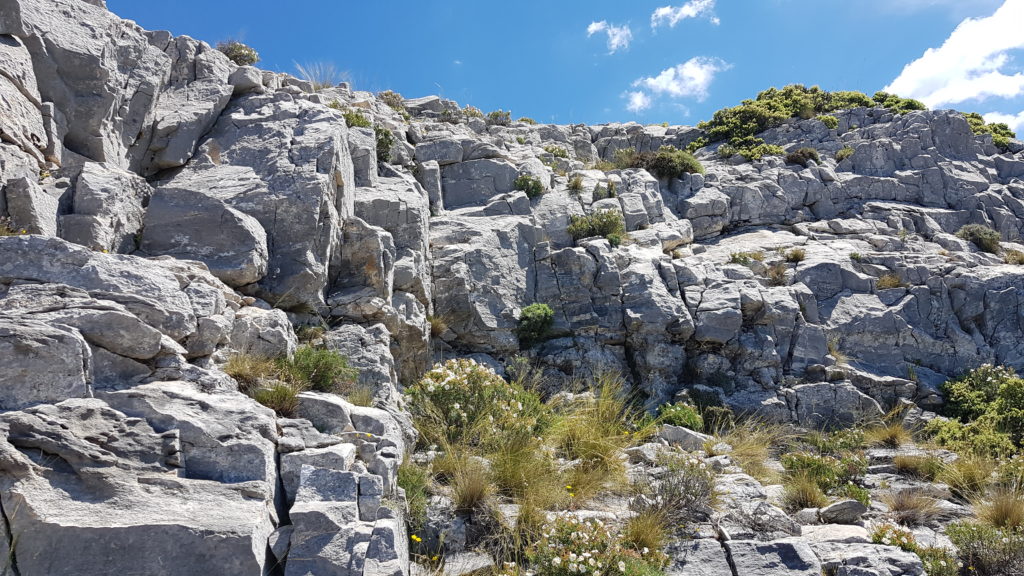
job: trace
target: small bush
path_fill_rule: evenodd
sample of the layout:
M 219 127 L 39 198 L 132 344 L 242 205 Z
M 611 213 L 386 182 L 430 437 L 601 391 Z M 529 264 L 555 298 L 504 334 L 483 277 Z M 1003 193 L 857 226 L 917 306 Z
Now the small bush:
M 359 111 L 355 110 L 346 110 L 343 114 L 346 124 L 349 128 L 359 127 L 360 128 L 368 128 L 373 125 L 371 121 Z
M 946 532 L 951 541 L 958 549 L 968 574 L 983 576 L 1004 576 L 1024 573 L 1024 531 L 1003 530 L 977 523 L 967 522 L 957 522 L 948 526 Z
M 509 126 L 511 122 L 511 114 L 509 111 L 497 110 L 489 113 L 486 118 L 486 119 L 488 125 Z
M 216 49 L 226 55 L 231 61 L 240 66 L 248 66 L 256 64 L 260 59 L 258 52 L 247 45 L 237 41 L 232 40 L 218 43 Z
M 922 495 L 916 491 L 908 489 L 882 495 L 881 501 L 889 508 L 889 513 L 897 523 L 910 527 L 926 525 L 940 516 L 942 511 L 937 501 L 933 498 Z
M 934 456 L 898 455 L 893 459 L 893 465 L 898 473 L 920 479 L 930 481 L 935 481 L 939 476 L 943 470 L 944 464 L 943 460 Z
M 917 550 L 917 544 L 912 532 L 906 529 L 893 524 L 886 523 L 877 525 L 873 528 L 870 535 L 873 543 L 897 547 L 905 551 L 914 552 Z
M 638 483 L 636 487 L 636 494 L 630 505 L 632 510 L 638 513 L 654 513 L 666 521 L 672 526 L 680 526 L 690 522 L 704 519 L 716 500 L 714 472 L 698 458 L 673 454 L 659 458 L 658 465 L 666 469 L 666 473 L 655 481 Z
M 992 134 L 993 144 L 1002 151 L 1007 152 L 1009 145 L 1009 140 L 1015 138 L 1016 134 L 1004 123 L 986 123 L 981 115 L 976 113 L 969 113 L 964 115 L 968 122 L 972 130 L 976 134 Z
M 521 348 L 529 348 L 548 339 L 554 323 L 554 313 L 549 305 L 542 303 L 534 303 L 523 308 L 520 315 L 516 333 L 519 339 Z
M 762 262 L 765 258 L 764 252 L 758 251 L 745 251 L 741 252 L 734 252 L 730 254 L 729 263 L 733 264 L 748 265 L 752 264 L 755 261 Z
M 704 424 L 703 419 L 698 411 L 695 407 L 681 403 L 670 404 L 662 405 L 659 410 L 659 415 L 660 419 L 663 423 L 687 428 L 696 431 L 702 431 Z
M 542 148 L 548 153 L 551 154 L 557 158 L 568 158 L 569 156 L 568 151 L 564 148 L 560 146 L 551 145 L 547 145 Z
M 787 274 L 788 268 L 784 263 L 775 263 L 767 268 L 767 278 L 769 286 L 785 286 L 789 284 Z
M 751 136 L 747 136 L 740 138 L 733 138 L 719 148 L 719 155 L 724 158 L 728 158 L 738 154 L 748 161 L 755 161 L 771 155 L 781 156 L 785 154 L 784 149 L 780 146 L 767 144 L 763 139 Z
M 828 505 L 828 500 L 814 477 L 809 472 L 803 472 L 790 477 L 785 481 L 782 499 L 784 507 L 791 512 L 796 512 L 805 508 L 820 508 Z
M 785 253 L 785 261 L 792 263 L 798 263 L 804 261 L 806 257 L 806 253 L 805 249 L 801 248 L 793 248 Z
M 704 168 L 694 156 L 688 152 L 668 146 L 662 146 L 646 167 L 650 172 L 659 178 L 668 179 L 678 178 L 687 173 L 693 173 L 704 174 Z
M 614 246 L 618 244 L 612 241 L 616 236 L 620 241 L 625 235 L 625 225 L 623 217 L 619 211 L 610 209 L 596 211 L 584 216 L 571 215 L 567 231 L 574 240 L 599 236 L 607 238 Z
M 802 147 L 786 155 L 786 162 L 790 164 L 798 164 L 802 166 L 807 167 L 809 161 L 813 160 L 816 163 L 820 163 L 820 157 L 818 152 L 816 149 L 809 147 Z
M 294 417 L 299 404 L 298 395 L 303 390 L 291 383 L 277 381 L 264 386 L 252 389 L 249 394 L 257 402 L 273 410 L 281 417 L 289 418 Z
M 616 198 L 616 188 L 614 182 L 608 182 L 607 188 L 599 183 L 596 185 L 592 193 L 592 198 L 594 202 L 609 198 Z
M 966 423 L 979 419 L 987 413 L 998 397 L 1000 388 L 1018 378 L 1015 372 L 1011 367 L 1002 367 L 988 364 L 983 365 L 965 374 L 954 380 L 949 380 L 942 385 L 942 390 L 946 396 L 945 412 L 948 416 L 957 418 L 961 421 Z
M 991 228 L 978 224 L 968 224 L 959 229 L 956 235 L 963 240 L 970 241 L 980 250 L 988 253 L 997 254 L 1001 251 L 1001 237 L 999 233 Z
M 871 492 L 867 489 L 855 484 L 851 481 L 835 490 L 835 494 L 841 498 L 846 498 L 856 500 L 869 509 L 871 505 Z
M 462 114 L 467 118 L 485 119 L 485 115 L 480 109 L 470 105 L 466 105 L 462 110 Z
M 1024 528 L 1024 488 L 1017 486 L 1002 486 L 997 488 L 985 497 L 977 500 L 974 504 L 977 517 L 986 524 L 995 528 L 1010 530 L 1019 530 Z
M 570 576 L 595 573 L 599 576 L 655 576 L 668 560 L 659 549 L 645 548 L 636 549 L 599 520 L 581 520 L 569 515 L 561 515 L 550 521 L 540 529 L 541 539 L 529 550 L 529 557 L 539 576 Z
M 803 451 L 795 451 L 783 455 L 781 459 L 782 466 L 790 476 L 802 475 L 814 480 L 822 490 L 832 490 L 849 482 L 865 474 L 867 470 L 867 463 L 864 458 L 852 455 L 847 455 L 840 457 L 816 454 Z
M 904 98 L 884 92 L 880 91 L 874 94 L 872 98 L 877 104 L 888 109 L 894 113 L 899 114 L 904 114 L 908 112 L 920 110 L 926 110 L 927 108 L 924 104 L 914 99 Z
M 883 290 L 903 287 L 907 286 L 898 275 L 894 273 L 886 273 L 877 279 L 876 284 L 876 288 L 879 290 Z
M 287 375 L 289 380 L 308 383 L 308 387 L 313 390 L 323 392 L 339 393 L 355 382 L 359 371 L 349 366 L 347 358 L 335 352 L 320 348 L 304 345 L 297 348 L 292 360 L 280 360 L 279 365 L 282 372 Z
M 382 125 L 374 125 L 374 130 L 376 142 L 376 148 L 377 162 L 384 163 L 390 162 L 392 149 L 396 141 L 395 137 L 391 130 Z
M 521 174 L 516 179 L 514 183 L 514 189 L 524 191 L 529 198 L 534 198 L 538 197 L 544 193 L 544 185 L 539 179 L 528 174 Z
M 516 121 L 530 125 L 536 125 L 537 121 L 531 118 L 527 117 L 521 117 Z
M 378 99 L 397 112 L 402 113 L 406 113 L 407 111 L 404 102 L 404 98 L 399 94 L 390 90 L 386 90 L 377 94 Z
M 1024 265 L 1024 251 L 1021 251 L 1013 249 L 1009 249 L 1004 251 L 1004 262 L 1008 264 L 1015 265 Z
M 827 115 L 821 115 L 816 117 L 828 128 L 833 130 L 838 128 L 839 121 L 835 116 Z
M 417 532 L 425 525 L 427 518 L 427 512 L 429 497 L 428 493 L 431 482 L 430 474 L 428 470 L 413 463 L 411 459 L 407 458 L 398 468 L 397 481 L 398 486 L 404 489 L 408 505 L 408 513 L 406 520 L 412 532 Z
M 918 545 L 916 551 L 922 562 L 925 572 L 929 576 L 959 576 L 960 572 L 960 563 L 956 555 L 946 548 L 939 546 L 922 546 Z
M 835 153 L 835 159 L 837 162 L 841 162 L 846 159 L 853 155 L 855 151 L 851 146 L 845 146 Z
M 621 540 L 624 545 L 634 550 L 661 550 L 664 546 L 668 537 L 668 522 L 663 513 L 653 509 L 646 509 L 634 514 L 626 523 L 621 536 Z

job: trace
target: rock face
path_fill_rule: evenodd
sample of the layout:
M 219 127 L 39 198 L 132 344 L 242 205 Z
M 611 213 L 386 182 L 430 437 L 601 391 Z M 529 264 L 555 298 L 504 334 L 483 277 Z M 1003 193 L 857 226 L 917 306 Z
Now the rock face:
M 1024 370 L 1024 270 L 955 236 L 966 223 L 997 230 L 1006 249 L 1024 250 L 1024 147 L 1017 141 L 1003 154 L 952 110 L 895 114 L 880 107 L 839 111 L 837 131 L 814 119 L 790 121 L 761 135 L 787 149 L 813 145 L 823 158 L 806 166 L 788 165 L 779 156 L 741 165 L 701 150 L 705 173 L 660 180 L 641 169 L 599 171 L 593 166 L 627 148 L 650 153 L 665 145 L 683 147 L 703 135 L 699 128 L 613 124 L 601 126 L 491 125 L 438 96 L 407 100 L 407 118 L 376 96 L 341 85 L 316 91 L 307 81 L 236 64 L 201 41 L 143 29 L 110 13 L 100 0 L 0 0 L 0 339 L 0 558 L 16 558 L 19 576 L 74 574 L 323 574 L 408 576 L 410 569 L 397 469 L 416 436 L 400 392 L 436 360 L 469 355 L 497 368 L 521 353 L 541 368 L 552 393 L 604 370 L 619 372 L 651 408 L 678 397 L 696 397 L 770 420 L 820 428 L 864 421 L 909 404 L 918 419 L 941 404 L 940 385 L 949 377 L 988 361 Z M 727 507 L 716 520 L 718 529 L 673 552 L 670 574 L 818 574 L 839 568 L 851 574 L 921 574 L 916 556 L 868 543 L 858 523 L 873 512 L 850 500 L 788 516 L 765 488 L 721 457 L 712 460 Z M 360 370 L 355 389 L 371 408 L 317 391 L 299 394 L 293 418 L 281 418 L 240 392 L 224 364 L 238 354 L 270 359 L 292 356 L 299 343 L 295 327 Z M 524 351 L 517 335 L 521 310 L 538 302 L 554 311 L 549 338 Z M 570 236 L 570 221 L 602 210 L 621 216 L 628 239 Z M 631 450 L 631 462 L 652 464 L 669 445 L 700 451 L 708 437 L 666 425 L 660 443 Z M 348 128 L 342 111 L 353 107 L 397 140 L 379 157 L 374 129 Z M 520 175 L 540 181 L 540 197 L 515 189 Z M 846 146 L 855 152 L 838 163 L 834 155 Z

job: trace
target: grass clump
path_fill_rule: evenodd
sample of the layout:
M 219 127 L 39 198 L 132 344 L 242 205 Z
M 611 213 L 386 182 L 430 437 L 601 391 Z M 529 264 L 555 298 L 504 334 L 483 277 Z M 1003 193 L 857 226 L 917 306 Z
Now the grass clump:
M 343 112 L 343 114 L 346 124 L 349 128 L 369 128 L 373 126 L 372 122 L 358 110 L 348 110 Z
M 993 143 L 1000 151 L 1005 152 L 1009 149 L 1009 139 L 1016 138 L 1016 134 L 1004 123 L 986 123 L 984 119 L 980 114 L 974 113 L 968 113 L 964 115 L 974 134 L 991 134 Z
M 514 182 L 513 189 L 524 191 L 530 199 L 538 197 L 544 193 L 544 186 L 540 179 L 528 174 L 520 174 Z
M 888 509 L 891 517 L 899 524 L 912 527 L 926 525 L 941 516 L 942 510 L 935 499 L 921 494 L 910 489 L 884 494 L 881 499 Z
M 260 59 L 258 52 L 251 47 L 241 42 L 233 40 L 230 40 L 217 43 L 216 49 L 228 57 L 231 61 L 240 66 L 248 66 L 256 64 Z
M 418 532 L 426 524 L 430 485 L 432 481 L 429 470 L 414 463 L 407 457 L 403 463 L 399 466 L 397 476 L 397 483 L 405 492 L 408 505 L 408 513 L 406 520 L 412 532 Z
M 568 189 L 574 196 L 578 196 L 582 193 L 583 189 L 583 177 L 579 175 L 575 175 L 568 181 Z
M 1004 251 L 1004 262 L 1008 264 L 1015 265 L 1024 265 L 1024 251 L 1021 251 L 1013 249 L 1008 249 Z
M 286 380 L 297 383 L 304 383 L 312 390 L 322 392 L 338 393 L 346 389 L 355 382 L 359 371 L 349 366 L 347 358 L 335 352 L 326 349 L 309 346 L 299 346 L 290 361 L 283 359 L 278 361 L 279 369 Z
M 789 283 L 787 276 L 788 267 L 783 263 L 775 263 L 768 267 L 766 273 L 769 286 L 785 286 Z
M 877 289 L 881 290 L 905 287 L 906 285 L 900 277 L 900 276 L 894 273 L 886 273 L 877 279 L 876 284 Z
M 868 445 L 876 447 L 895 449 L 911 442 L 912 437 L 909 431 L 905 429 L 900 421 L 887 421 L 872 425 L 865 429 L 864 433 L 865 441 Z
M 818 152 L 816 149 L 809 147 L 802 147 L 786 155 L 786 162 L 790 164 L 798 164 L 804 167 L 807 167 L 809 161 L 813 161 L 816 163 L 820 163 L 820 157 Z
M 974 499 L 985 493 L 986 489 L 991 482 L 993 473 L 996 467 L 994 462 L 988 457 L 971 454 L 967 454 L 954 461 L 945 464 L 938 476 L 939 481 L 947 484 L 954 495 L 966 501 Z
M 232 356 L 224 366 L 224 371 L 239 383 L 239 390 L 285 417 L 293 416 L 298 405 L 298 394 L 310 390 L 340 394 L 346 392 L 355 381 L 359 371 L 350 367 L 345 357 L 332 351 L 307 345 L 298 348 L 292 358 L 273 359 L 243 354 Z
M 805 249 L 801 248 L 793 248 L 785 253 L 784 257 L 785 257 L 786 262 L 793 263 L 798 263 L 804 261 L 806 257 L 806 253 Z
M 956 235 L 962 239 L 971 242 L 981 251 L 994 254 L 998 254 L 1001 250 L 1001 236 L 998 232 L 987 226 L 979 224 L 969 224 L 960 228 Z
M 835 155 L 835 159 L 837 162 L 841 162 L 846 159 L 853 155 L 855 151 L 852 147 L 848 146 L 844 146 L 843 148 L 837 151 Z
M 659 409 L 659 419 L 662 423 L 687 428 L 691 430 L 698 431 L 703 430 L 704 424 L 702 416 L 696 407 L 681 403 L 662 405 Z
M 295 63 L 296 71 L 301 79 L 311 84 L 315 92 L 336 86 L 347 77 L 347 73 L 337 68 L 333 63 L 325 62 L 314 62 L 302 64 Z
M 751 418 L 740 422 L 723 434 L 715 435 L 714 443 L 723 442 L 732 447 L 729 457 L 746 473 L 764 483 L 773 481 L 777 479 L 777 474 L 768 464 L 768 460 L 772 453 L 773 448 L 788 438 L 788 434 L 782 426 L 766 423 Z
M 618 211 L 610 209 L 596 211 L 583 216 L 571 215 L 567 231 L 574 240 L 578 240 L 598 236 L 606 238 L 613 247 L 618 246 L 626 236 L 625 223 L 622 214 Z
M 979 498 L 973 503 L 978 519 L 986 524 L 995 528 L 1018 531 L 1024 528 L 1024 489 L 1020 486 L 999 486 L 984 498 Z
M 529 348 L 548 339 L 554 323 L 554 313 L 549 305 L 542 303 L 534 303 L 523 308 L 520 314 L 516 333 L 520 343 L 520 347 L 524 349 Z
M 687 173 L 704 174 L 705 170 L 701 163 L 689 152 L 669 146 L 662 146 L 654 156 L 647 162 L 645 167 L 658 178 L 669 179 L 678 178 Z
M 807 472 L 802 472 L 789 477 L 785 482 L 782 500 L 784 507 L 791 512 L 796 512 L 805 508 L 820 508 L 828 505 L 828 499 L 811 474 Z
M 942 459 L 934 456 L 924 455 L 896 455 L 893 460 L 893 464 L 897 472 L 900 474 L 928 481 L 935 481 L 940 475 L 944 467 L 944 463 Z

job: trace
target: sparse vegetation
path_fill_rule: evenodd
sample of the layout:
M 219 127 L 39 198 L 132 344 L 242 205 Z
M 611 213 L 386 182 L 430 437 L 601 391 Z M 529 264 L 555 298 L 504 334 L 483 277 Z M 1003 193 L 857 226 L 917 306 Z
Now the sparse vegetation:
M 805 249 L 801 248 L 793 248 L 785 253 L 784 257 L 787 262 L 792 263 L 798 263 L 804 261 L 806 257 L 806 253 Z
M 935 481 L 942 472 L 945 463 L 939 458 L 935 456 L 925 455 L 898 455 L 894 457 L 893 464 L 897 472 L 903 475 L 929 481 Z
M 691 153 L 668 146 L 662 146 L 654 156 L 643 166 L 658 178 L 669 179 L 678 178 L 687 173 L 704 174 L 705 170 L 701 164 Z
M 374 125 L 367 117 L 357 110 L 351 109 L 343 112 L 343 114 L 346 124 L 349 128 L 369 128 Z
M 521 117 L 516 121 L 519 122 L 524 123 L 530 125 L 536 125 L 537 121 L 532 118 L 528 117 Z
M 975 501 L 974 506 L 978 519 L 990 526 L 1000 529 L 1018 531 L 1024 528 L 1024 487 L 1018 486 L 998 486 L 986 496 Z
M 697 408 L 683 403 L 676 403 L 662 405 L 659 410 L 659 417 L 662 423 L 688 428 L 692 430 L 699 431 L 703 430 L 704 422 Z
M 11 219 L 6 217 L 0 218 L 0 237 L 23 235 L 28 232 L 24 229 L 19 230 L 13 226 Z
M 853 155 L 855 151 L 851 146 L 845 146 L 836 152 L 835 157 L 836 162 L 841 162 L 846 159 Z
M 1004 530 L 974 522 L 956 522 L 947 527 L 947 535 L 959 551 L 967 574 L 982 576 L 1002 576 L 1024 573 L 1024 530 Z
M 377 162 L 384 163 L 390 162 L 391 158 L 392 149 L 396 141 L 395 137 L 391 130 L 383 125 L 378 124 L 374 126 L 374 131 L 376 142 L 376 150 Z
M 902 525 L 912 527 L 925 525 L 935 520 L 941 514 L 942 510 L 935 499 L 921 494 L 914 490 L 900 490 L 883 494 L 881 498 L 882 503 L 886 505 L 889 514 L 895 522 Z
M 574 195 L 577 196 L 581 194 L 583 190 L 583 180 L 582 176 L 578 175 L 574 175 L 569 179 L 568 186 L 569 191 Z
M 486 119 L 488 125 L 508 126 L 511 122 L 511 111 L 496 110 L 487 114 Z
M 1004 262 L 1008 264 L 1015 265 L 1024 265 L 1024 251 L 1021 251 L 1013 249 L 1004 250 Z
M 569 154 L 567 150 L 563 147 L 554 145 L 547 145 L 543 147 L 545 152 L 551 154 L 557 158 L 568 158 Z
M 903 287 L 907 286 L 898 275 L 894 273 L 886 273 L 877 279 L 876 284 L 876 288 L 879 290 L 883 290 Z
M 971 242 L 980 250 L 997 255 L 1001 249 L 1001 236 L 998 232 L 987 226 L 979 224 L 969 224 L 960 228 L 956 235 L 962 239 Z
M 769 286 L 784 286 L 788 285 L 789 281 L 787 276 L 788 268 L 785 264 L 780 262 L 768 266 L 766 274 Z
M 809 147 L 802 147 L 786 155 L 786 162 L 790 164 L 798 164 L 802 166 L 807 167 L 809 161 L 814 161 L 816 164 L 820 162 L 820 157 L 818 152 L 816 149 Z
M 315 92 L 334 87 L 348 77 L 347 73 L 337 68 L 333 63 L 325 62 L 295 63 L 295 67 L 299 77 L 303 80 L 310 83 Z
M 739 252 L 734 252 L 730 254 L 729 263 L 734 264 L 738 264 L 748 266 L 755 261 L 760 262 L 764 261 L 766 255 L 761 251 L 743 251 Z
M 613 247 L 619 245 L 625 238 L 625 224 L 621 213 L 617 210 L 608 209 L 599 210 L 583 216 L 571 215 L 567 233 L 575 240 L 599 236 L 606 238 Z
M 430 315 L 426 318 L 430 324 L 431 330 L 431 336 L 434 338 L 439 338 L 448 330 L 448 326 L 444 319 L 438 316 Z
M 516 190 L 524 191 L 529 198 L 535 198 L 541 196 L 544 192 L 544 185 L 539 179 L 529 174 L 519 174 L 515 181 L 513 188 Z
M 232 356 L 224 366 L 224 371 L 238 381 L 240 391 L 249 395 L 262 404 L 273 409 L 283 416 L 288 417 L 293 414 L 298 402 L 297 395 L 305 390 L 312 390 L 342 394 L 350 390 L 358 374 L 357 370 L 349 366 L 345 357 L 332 351 L 303 344 L 296 351 L 292 358 L 273 359 L 243 354 Z
M 1005 152 L 1009 149 L 1009 140 L 1016 138 L 1016 134 L 1004 123 L 986 123 L 984 119 L 980 114 L 974 113 L 968 113 L 964 115 L 970 126 L 974 134 L 991 134 L 993 143 L 1000 151 Z
M 808 472 L 802 472 L 791 476 L 785 481 L 782 499 L 785 508 L 791 512 L 796 512 L 805 508 L 820 508 L 828 504 L 828 499 L 813 477 Z
M 429 488 L 432 481 L 429 470 L 412 462 L 410 458 L 406 457 L 404 462 L 399 467 L 397 477 L 397 485 L 404 489 L 408 505 L 408 513 L 406 520 L 412 532 L 418 532 L 426 522 L 429 497 Z
M 554 322 L 554 313 L 549 305 L 542 303 L 534 303 L 523 308 L 519 317 L 519 322 L 516 332 L 519 339 L 521 348 L 529 348 L 548 339 Z
M 256 64 L 260 59 L 258 52 L 251 47 L 241 42 L 233 40 L 230 40 L 217 43 L 216 49 L 224 54 L 233 62 L 240 66 L 248 66 Z

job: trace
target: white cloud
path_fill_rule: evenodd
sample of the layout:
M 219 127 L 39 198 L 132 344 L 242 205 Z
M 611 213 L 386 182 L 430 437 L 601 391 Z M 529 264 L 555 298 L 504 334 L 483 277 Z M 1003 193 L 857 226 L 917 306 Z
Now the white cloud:
M 681 21 L 688 18 L 695 18 L 706 16 L 712 23 L 717 25 L 721 22 L 714 13 L 715 0 L 691 0 L 678 7 L 670 6 L 665 6 L 658 8 L 652 13 L 651 20 L 652 29 L 662 25 L 667 25 L 670 27 L 674 27 Z
M 992 112 L 984 114 L 983 117 L 987 123 L 1006 123 L 1010 129 L 1018 134 L 1018 136 L 1024 135 L 1024 110 L 1016 115 Z
M 647 109 L 651 106 L 651 99 L 649 95 L 642 91 L 633 91 L 626 94 L 628 99 L 627 110 L 631 112 L 637 113 Z
M 611 25 L 606 21 L 594 21 L 587 28 L 587 36 L 589 37 L 603 32 L 607 34 L 607 44 L 610 55 L 621 49 L 628 49 L 632 39 L 632 33 L 628 24 L 620 26 Z
M 709 87 L 718 73 L 732 67 L 719 58 L 695 57 L 683 63 L 660 72 L 657 76 L 641 78 L 634 82 L 632 86 L 645 88 L 659 95 L 667 95 L 674 98 L 689 97 L 701 101 L 707 98 Z
M 960 103 L 969 100 L 983 100 L 990 97 L 1011 98 L 1024 94 L 1024 73 L 1011 73 L 1004 68 L 1011 62 L 1010 52 L 1024 48 L 1024 34 L 1019 33 L 1024 19 L 1024 0 L 1006 0 L 993 15 L 983 18 L 969 18 L 960 23 L 939 48 L 930 48 L 918 59 L 906 65 L 901 74 L 886 87 L 886 91 L 920 100 L 930 107 L 938 107 Z

